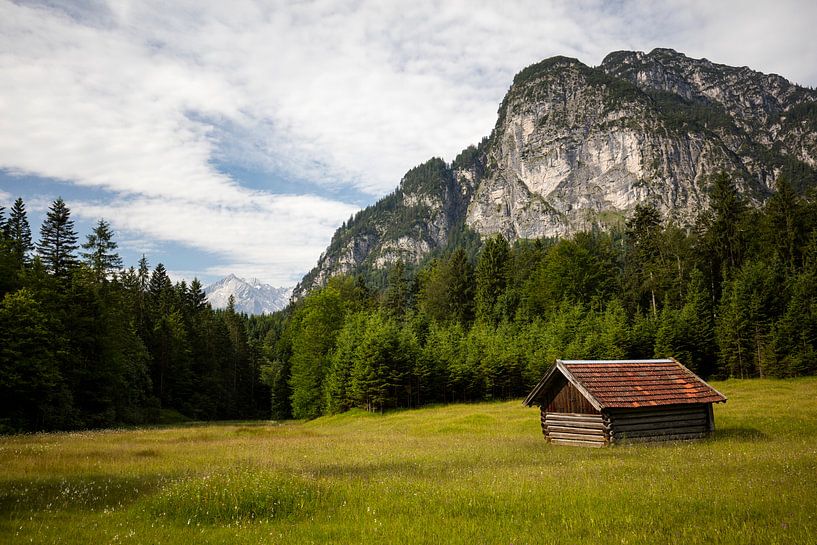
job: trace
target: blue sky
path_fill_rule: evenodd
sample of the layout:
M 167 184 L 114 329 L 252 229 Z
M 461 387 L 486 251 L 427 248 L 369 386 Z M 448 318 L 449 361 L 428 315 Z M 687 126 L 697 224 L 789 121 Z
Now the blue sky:
M 610 50 L 670 47 L 694 57 L 776 73 L 804 85 L 817 86 L 817 39 L 811 27 L 817 18 L 817 2 L 688 1 L 652 2 L 546 1 L 487 2 L 415 0 L 411 2 L 343 1 L 257 2 L 239 0 L 182 2 L 81 0 L 73 2 L 0 0 L 0 206 L 21 195 L 27 203 L 35 233 L 50 202 L 61 195 L 70 206 L 82 238 L 100 216 L 113 224 L 126 264 L 134 264 L 143 252 L 153 265 L 161 261 L 178 279 L 198 277 L 208 283 L 230 273 L 279 285 L 292 285 L 315 264 L 336 228 L 355 211 L 393 190 L 406 170 L 435 155 L 450 160 L 491 131 L 499 103 L 517 70 L 557 53 L 597 66 Z

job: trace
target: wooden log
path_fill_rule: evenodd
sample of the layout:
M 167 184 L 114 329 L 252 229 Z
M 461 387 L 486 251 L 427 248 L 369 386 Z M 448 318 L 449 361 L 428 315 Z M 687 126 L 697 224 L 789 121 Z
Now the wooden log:
M 628 422 L 624 423 L 618 422 L 613 425 L 610 429 L 621 430 L 637 430 L 660 429 L 669 429 L 681 427 L 699 427 L 706 428 L 706 420 L 702 418 L 701 419 L 689 420 L 666 421 L 660 422 L 646 422 L 642 421 L 637 423 L 632 423 Z
M 659 436 L 669 436 L 677 434 L 698 433 L 708 433 L 705 427 L 701 426 L 694 427 L 691 427 L 664 429 L 644 430 L 621 430 L 615 429 L 611 435 L 615 437 L 636 437 Z
M 606 440 L 603 435 L 594 435 L 580 434 L 560 432 L 550 432 L 549 435 L 552 439 L 573 439 L 587 441 L 600 441 L 602 442 Z
M 617 422 L 612 425 L 612 429 L 654 429 L 680 427 L 695 426 L 700 426 L 705 427 L 706 423 L 705 419 L 697 419 L 693 420 L 683 420 L 656 422 L 643 421 L 638 423 L 622 422 Z
M 613 437 L 611 442 L 618 443 L 641 443 L 650 442 L 673 441 L 693 440 L 705 438 L 710 435 L 706 432 L 701 433 L 694 433 L 650 436 L 634 437 Z
M 628 420 L 632 418 L 662 418 L 688 416 L 706 416 L 706 410 L 701 409 L 696 411 L 654 411 L 639 413 L 615 414 L 614 412 L 611 417 L 612 420 Z
M 581 428 L 596 429 L 602 430 L 608 427 L 602 422 L 592 422 L 576 421 L 576 422 L 559 419 L 555 420 L 548 419 L 544 422 L 549 426 L 568 426 Z
M 600 430 L 583 428 L 566 427 L 558 426 L 548 426 L 548 434 L 552 435 L 554 433 L 568 433 L 588 436 L 605 437 L 604 430 Z
M 576 446 L 590 447 L 594 447 L 598 448 L 606 446 L 606 443 L 584 441 L 576 440 L 552 439 L 550 442 L 557 445 Z
M 576 421 L 597 422 L 602 420 L 601 415 L 584 414 L 574 413 L 562 413 L 546 412 L 545 414 L 547 419 L 554 419 Z
M 704 412 L 703 414 L 668 415 L 657 417 L 642 417 L 620 418 L 613 420 L 614 425 L 627 424 L 661 423 L 672 422 L 687 421 L 706 422 L 706 416 Z
M 608 413 L 611 418 L 616 418 L 637 416 L 639 417 L 660 416 L 670 414 L 684 414 L 688 413 L 701 414 L 705 412 L 704 406 L 700 405 L 692 405 L 688 407 L 682 406 L 680 407 L 676 406 L 661 408 L 643 408 L 621 409 L 610 409 Z
M 675 430 L 685 428 L 699 428 L 703 430 L 707 429 L 706 422 L 659 422 L 655 424 L 641 424 L 627 425 L 617 424 L 611 428 L 613 431 L 618 432 L 627 430 L 634 431 L 667 430 Z

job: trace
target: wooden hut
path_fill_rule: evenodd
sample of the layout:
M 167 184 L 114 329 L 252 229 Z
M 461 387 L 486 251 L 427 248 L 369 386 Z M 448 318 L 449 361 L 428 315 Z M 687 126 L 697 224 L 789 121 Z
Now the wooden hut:
M 557 360 L 524 401 L 525 406 L 540 405 L 542 431 L 547 441 L 556 444 L 602 446 L 623 441 L 635 442 L 692 439 L 706 437 L 714 431 L 713 403 L 725 402 L 727 398 L 674 359 L 655 359 L 651 360 Z

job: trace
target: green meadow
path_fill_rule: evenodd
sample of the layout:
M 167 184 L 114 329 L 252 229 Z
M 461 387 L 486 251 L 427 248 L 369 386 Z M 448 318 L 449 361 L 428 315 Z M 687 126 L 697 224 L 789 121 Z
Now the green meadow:
M 625 445 L 602 449 L 550 446 L 542 438 L 537 410 L 522 407 L 520 401 L 442 406 L 380 414 L 353 412 L 306 422 L 237 422 L 140 429 L 0 437 L 0 543 L 262 543 L 541 544 L 660 543 L 817 544 L 817 378 L 791 380 L 724 381 L 712 384 L 730 398 L 728 404 L 715 406 L 716 436 L 711 440 L 653 445 Z

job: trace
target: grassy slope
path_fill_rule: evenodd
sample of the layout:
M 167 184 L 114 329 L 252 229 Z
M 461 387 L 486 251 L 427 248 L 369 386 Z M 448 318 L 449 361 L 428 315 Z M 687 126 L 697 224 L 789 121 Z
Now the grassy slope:
M 376 416 L 356 413 L 284 425 L 235 423 L 145 430 L 41 435 L 0 438 L 0 543 L 312 543 L 741 543 L 817 543 L 817 378 L 786 381 L 729 381 L 714 384 L 731 399 L 716 408 L 717 439 L 702 442 L 592 449 L 548 446 L 542 439 L 536 410 L 522 408 L 519 402 L 448 406 Z

